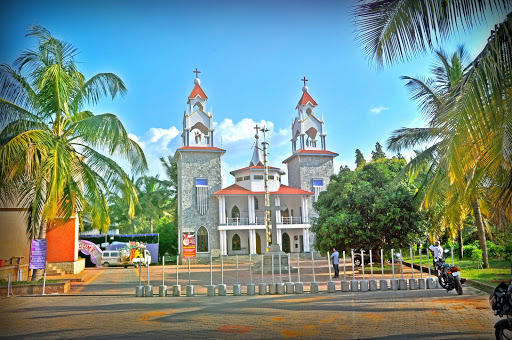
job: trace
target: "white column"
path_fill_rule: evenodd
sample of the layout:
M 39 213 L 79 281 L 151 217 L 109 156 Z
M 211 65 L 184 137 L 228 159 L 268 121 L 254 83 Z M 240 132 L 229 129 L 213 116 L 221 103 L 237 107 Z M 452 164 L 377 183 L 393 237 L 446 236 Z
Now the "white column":
M 304 252 L 308 252 L 310 251 L 309 236 L 309 232 L 308 228 L 304 228 L 303 231 L 303 236 L 304 248 Z
M 304 219 L 303 223 L 309 223 L 308 205 L 308 197 L 306 196 L 304 196 L 304 209 L 303 207 L 304 215 Z
M 301 196 L 301 221 L 302 219 L 301 223 L 305 223 L 305 196 Z
M 221 196 L 218 197 L 219 203 L 219 224 L 224 224 L 223 221 L 224 221 L 223 218 L 223 208 L 222 210 L 223 203 L 222 205 L 223 197 Z
M 221 255 L 227 255 L 227 241 L 226 232 L 225 230 L 221 230 L 220 233 L 220 237 L 221 251 Z
M 249 220 L 249 224 L 254 223 L 255 223 L 254 198 L 254 196 L 252 195 L 248 195 L 248 210 Z
M 282 230 L 278 228 L 277 229 L 277 242 L 279 245 L 281 252 L 282 250 Z
M 281 212 L 282 211 L 278 210 L 274 213 L 276 213 L 276 221 L 278 224 L 281 223 Z M 275 199 L 275 204 L 276 206 L 280 206 L 280 196 L 276 196 Z
M 255 253 L 255 249 L 254 244 L 255 246 L 254 240 L 255 238 L 254 231 L 255 230 L 251 229 L 249 231 L 249 252 L 250 254 L 254 254 Z

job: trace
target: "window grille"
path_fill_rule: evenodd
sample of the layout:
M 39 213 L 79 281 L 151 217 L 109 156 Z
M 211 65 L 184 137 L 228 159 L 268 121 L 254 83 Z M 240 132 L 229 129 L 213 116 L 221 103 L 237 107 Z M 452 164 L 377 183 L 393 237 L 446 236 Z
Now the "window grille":
M 208 206 L 207 208 L 208 194 L 208 179 L 202 178 L 197 178 L 196 181 L 196 202 L 197 208 L 200 214 L 203 215 L 206 213 Z
M 323 183 L 323 179 L 313 179 L 313 185 L 314 199 L 315 203 L 318 199 L 319 193 L 323 190 L 324 186 Z

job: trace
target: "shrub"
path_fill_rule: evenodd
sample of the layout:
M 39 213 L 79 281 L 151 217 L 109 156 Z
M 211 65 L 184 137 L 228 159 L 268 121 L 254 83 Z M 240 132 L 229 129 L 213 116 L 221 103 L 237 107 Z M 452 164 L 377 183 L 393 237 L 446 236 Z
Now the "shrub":
M 509 245 L 504 246 L 503 255 L 506 260 L 511 261 L 512 261 L 512 244 L 507 244 Z
M 471 257 L 472 261 L 476 262 L 481 263 L 482 259 L 482 250 L 479 248 L 473 248 L 471 252 Z

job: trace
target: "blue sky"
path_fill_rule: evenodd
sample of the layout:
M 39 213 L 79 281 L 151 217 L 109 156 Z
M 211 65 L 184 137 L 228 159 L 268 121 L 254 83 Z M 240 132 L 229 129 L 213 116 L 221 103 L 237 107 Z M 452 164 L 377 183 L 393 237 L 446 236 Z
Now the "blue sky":
M 127 129 L 142 145 L 146 153 L 152 174 L 161 173 L 158 157 L 172 154 L 181 143 L 182 118 L 188 96 L 193 87 L 194 70 L 197 66 L 201 71 L 201 85 L 209 98 L 207 109 L 213 108 L 214 119 L 217 123 L 215 144 L 228 150 L 222 161 L 228 184 L 234 183 L 228 171 L 248 165 L 251 157 L 255 122 L 267 124 L 270 129 L 270 165 L 286 168 L 281 162 L 291 154 L 291 123 L 296 114 L 295 107 L 301 95 L 302 77 L 307 76 L 310 95 L 318 102 L 317 115 L 323 114 L 327 133 L 327 148 L 340 154 L 335 160 L 335 172 L 342 165 L 354 166 L 354 149 L 359 148 L 368 160 L 377 141 L 384 145 L 391 132 L 401 127 L 423 126 L 424 122 L 399 77 L 403 75 L 422 76 L 428 73 L 433 57 L 429 52 L 422 57 L 380 71 L 369 64 L 357 42 L 351 15 L 351 1 L 300 1 L 288 2 L 266 1 L 198 1 L 193 2 L 137 1 L 21 1 L 4 4 L 0 22 L 0 63 L 10 64 L 23 50 L 34 46 L 34 40 L 24 37 L 29 24 L 40 24 L 50 30 L 55 37 L 73 43 L 81 52 L 77 58 L 86 77 L 102 72 L 114 72 L 125 81 L 129 91 L 125 97 L 113 101 L 105 100 L 92 109 L 96 113 L 112 112 L 118 115 Z M 444 44 L 446 51 L 453 51 L 462 42 L 474 57 L 484 45 L 491 29 L 503 16 L 489 16 L 487 22 L 454 37 Z

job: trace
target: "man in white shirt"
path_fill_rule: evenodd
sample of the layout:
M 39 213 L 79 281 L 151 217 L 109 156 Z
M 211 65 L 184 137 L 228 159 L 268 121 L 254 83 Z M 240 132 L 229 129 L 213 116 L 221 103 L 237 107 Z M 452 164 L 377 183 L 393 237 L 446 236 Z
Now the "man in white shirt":
M 436 240 L 435 245 L 436 246 L 432 245 L 428 248 L 433 252 L 434 256 L 434 259 L 439 258 L 441 258 L 443 255 L 443 249 L 440 245 L 440 242 Z

